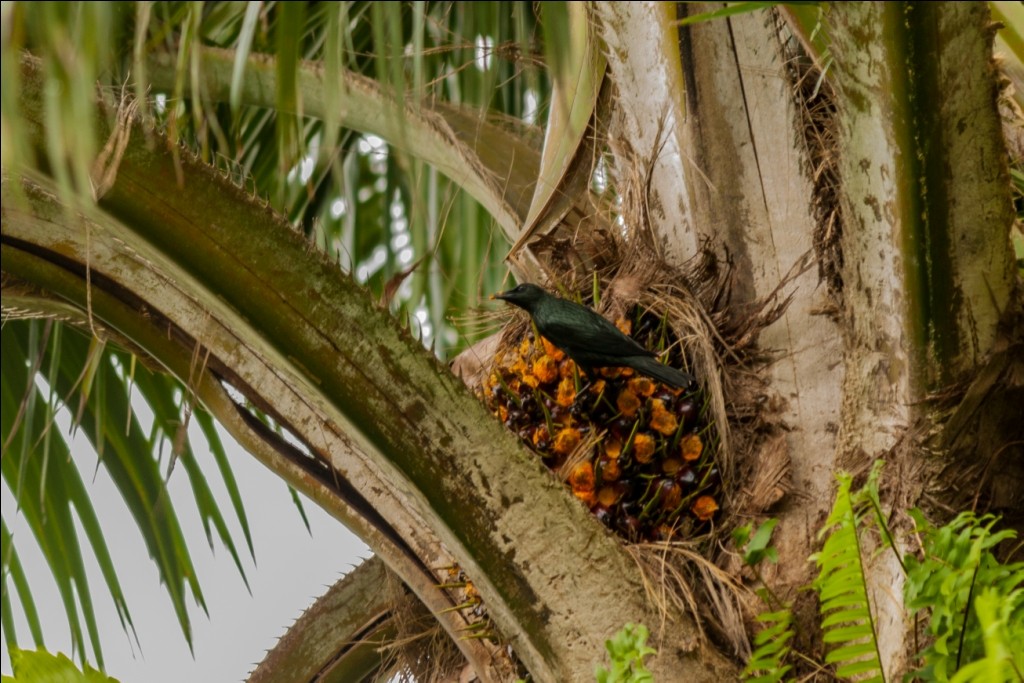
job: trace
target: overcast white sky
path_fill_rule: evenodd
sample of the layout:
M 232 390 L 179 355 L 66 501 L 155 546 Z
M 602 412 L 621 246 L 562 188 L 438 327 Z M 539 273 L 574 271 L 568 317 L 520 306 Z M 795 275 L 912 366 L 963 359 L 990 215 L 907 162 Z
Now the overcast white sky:
M 178 465 L 171 476 L 170 489 L 209 610 L 209 619 L 197 605 L 191 608 L 195 656 L 190 653 L 163 585 L 131 518 L 103 467 L 88 484 L 141 644 L 141 654 L 123 632 L 95 561 L 85 549 L 108 674 L 124 682 L 160 683 L 242 681 L 298 615 L 330 585 L 371 553 L 361 541 L 311 502 L 303 501 L 313 535 L 308 534 L 285 484 L 221 432 L 246 507 L 255 549 L 256 567 L 249 556 L 239 526 L 231 523 L 233 513 L 214 463 L 201 437 L 192 437 L 193 448 L 236 538 L 253 594 L 249 595 L 228 552 L 216 542 L 211 552 L 193 502 L 184 469 Z M 50 651 L 70 654 L 70 636 L 57 588 L 25 522 L 9 513 L 14 499 L 6 486 L 2 486 L 2 505 L 30 581 Z M 97 459 L 86 439 L 77 436 L 71 446 L 83 478 L 91 478 Z M 27 649 L 34 647 L 26 624 L 20 617 L 20 606 L 13 595 L 20 644 Z M 5 644 L 0 668 L 6 676 L 12 672 Z M 57 421 L 66 431 L 66 418 Z

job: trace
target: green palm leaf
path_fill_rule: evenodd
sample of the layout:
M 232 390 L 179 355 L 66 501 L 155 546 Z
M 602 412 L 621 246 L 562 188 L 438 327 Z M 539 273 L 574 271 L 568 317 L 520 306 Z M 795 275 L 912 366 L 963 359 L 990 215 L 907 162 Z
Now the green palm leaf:
M 172 462 L 180 462 L 191 484 L 195 501 L 211 545 L 213 530 L 233 558 L 244 581 L 245 574 L 231 534 L 187 441 L 179 435 L 183 406 L 173 398 L 189 396 L 180 385 L 168 378 L 132 364 L 130 353 L 91 344 L 80 332 L 41 334 L 37 331 L 53 324 L 36 321 L 9 321 L 4 327 L 3 382 L 3 431 L 5 438 L 3 477 L 52 570 L 71 626 L 73 647 L 84 656 L 87 632 L 93 658 L 101 666 L 103 662 L 99 633 L 74 518 L 81 526 L 84 538 L 96 559 L 123 628 L 132 631 L 132 621 L 102 529 L 75 460 L 54 421 L 56 411 L 64 405 L 77 416 L 77 427 L 92 443 L 133 518 L 169 592 L 186 639 L 191 631 L 185 595 L 190 592 L 201 607 L 205 604 L 189 551 L 167 493 L 159 454 L 177 441 L 181 452 L 172 455 Z M 19 563 L 15 542 L 4 523 L 4 571 L 11 576 L 37 645 L 42 638 L 29 584 Z M 240 495 L 209 417 L 201 413 L 196 419 L 204 426 L 251 554 L 251 538 Z M 38 358 L 38 367 L 48 369 L 45 376 L 53 400 L 46 400 L 31 381 L 30 367 L 18 358 L 32 358 L 30 342 L 41 339 L 46 343 Z M 144 430 L 130 404 L 132 393 L 144 399 L 154 414 L 152 429 Z M 15 632 L 12 621 L 4 625 L 13 640 Z M 6 579 L 4 610 L 9 612 Z

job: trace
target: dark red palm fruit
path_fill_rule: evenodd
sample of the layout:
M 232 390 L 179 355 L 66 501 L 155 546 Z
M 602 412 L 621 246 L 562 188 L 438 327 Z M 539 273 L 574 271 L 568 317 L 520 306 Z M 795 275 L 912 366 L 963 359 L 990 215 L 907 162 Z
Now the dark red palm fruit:
M 595 516 L 601 523 L 610 528 L 613 528 L 615 520 L 613 510 L 599 504 L 594 507 L 592 511 Z
M 627 540 L 634 542 L 641 538 L 643 530 L 643 526 L 640 520 L 636 517 L 630 514 L 623 514 L 617 519 L 616 527 Z
M 684 488 L 692 487 L 697 482 L 697 476 L 695 471 L 689 466 L 684 466 L 675 473 L 675 480 Z
M 670 391 L 664 388 L 662 388 L 653 394 L 652 399 L 661 400 L 663 405 L 668 409 L 673 407 L 677 397 Z
M 685 428 L 690 428 L 695 424 L 698 417 L 698 406 L 692 397 L 681 399 L 676 405 L 676 413 Z
M 618 437 L 624 442 L 629 436 L 633 430 L 636 420 L 624 417 L 619 417 L 610 424 L 611 432 Z

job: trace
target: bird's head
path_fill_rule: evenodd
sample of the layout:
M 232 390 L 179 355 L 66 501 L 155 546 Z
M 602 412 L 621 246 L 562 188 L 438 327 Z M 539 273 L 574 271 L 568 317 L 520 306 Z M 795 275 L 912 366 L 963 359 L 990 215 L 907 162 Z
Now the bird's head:
M 491 298 L 500 299 L 524 309 L 528 311 L 532 311 L 535 304 L 547 296 L 546 292 L 540 287 L 534 284 L 528 283 L 524 283 L 510 290 L 493 295 Z

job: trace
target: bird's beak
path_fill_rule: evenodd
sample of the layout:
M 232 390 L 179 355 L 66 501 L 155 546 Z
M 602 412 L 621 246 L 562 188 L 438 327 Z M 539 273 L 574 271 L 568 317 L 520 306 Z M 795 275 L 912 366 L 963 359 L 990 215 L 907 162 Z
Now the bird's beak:
M 491 300 L 499 299 L 497 300 L 506 300 L 508 292 L 501 292 L 490 295 Z

